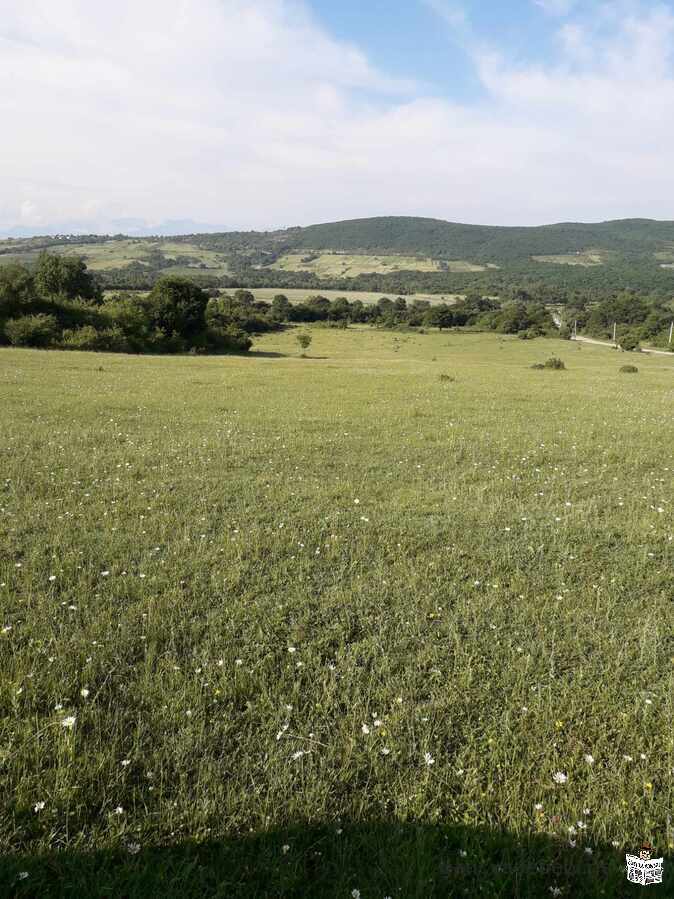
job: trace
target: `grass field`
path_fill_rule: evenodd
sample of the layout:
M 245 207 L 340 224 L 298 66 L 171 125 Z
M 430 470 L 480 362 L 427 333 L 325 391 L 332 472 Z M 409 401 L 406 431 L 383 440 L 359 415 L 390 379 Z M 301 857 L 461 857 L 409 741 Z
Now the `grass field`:
M 365 329 L 314 330 L 308 359 L 299 358 L 293 330 L 258 340 L 250 357 L 138 357 L 0 349 L 1 458 L 0 537 L 0 891 L 13 896 L 346 897 L 549 896 L 556 887 L 564 897 L 632 896 L 622 868 L 625 853 L 650 837 L 673 880 L 674 654 L 672 476 L 674 362 L 637 356 L 638 375 L 618 373 L 627 356 L 604 348 L 463 334 L 400 335 Z M 566 362 L 567 371 L 534 371 L 529 367 L 555 353 Z
M 598 252 L 587 252 L 583 253 L 565 254 L 560 255 L 532 256 L 534 261 L 585 267 L 590 267 L 604 264 L 606 255 Z
M 328 278 L 341 277 L 354 277 L 367 273 L 387 274 L 398 271 L 410 271 L 433 272 L 442 270 L 441 263 L 436 260 L 412 256 L 394 255 L 352 255 L 340 253 L 329 253 L 313 254 L 309 253 L 295 254 L 289 253 L 278 259 L 270 268 L 286 271 L 305 271 L 314 273 L 318 277 Z M 477 265 L 461 260 L 445 262 L 446 270 L 452 272 L 478 272 L 486 270 L 484 266 Z
M 177 263 L 166 268 L 166 273 L 177 274 L 194 274 L 201 264 L 205 265 L 208 273 L 215 275 L 225 275 L 230 272 L 222 254 L 187 243 L 176 242 L 169 239 L 148 240 L 128 238 L 123 240 L 110 240 L 95 244 L 70 244 L 50 247 L 50 253 L 82 257 L 91 271 L 113 270 L 123 268 L 134 262 L 150 264 L 153 254 L 160 251 L 167 260 L 176 260 L 180 256 L 193 258 L 194 262 L 187 264 Z M 36 260 L 38 254 L 35 250 L 10 256 L 0 256 L 0 262 L 16 261 L 29 264 Z

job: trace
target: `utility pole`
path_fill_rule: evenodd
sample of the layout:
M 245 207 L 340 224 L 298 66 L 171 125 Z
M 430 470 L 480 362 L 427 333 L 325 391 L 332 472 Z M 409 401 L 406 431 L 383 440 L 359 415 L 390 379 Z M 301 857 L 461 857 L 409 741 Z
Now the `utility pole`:
M 674 331 L 674 321 L 672 321 L 670 325 L 669 339 L 668 343 L 671 345 L 673 341 Z
M 613 342 L 615 345 L 616 341 L 617 323 L 615 322 L 614 321 L 613 332 Z

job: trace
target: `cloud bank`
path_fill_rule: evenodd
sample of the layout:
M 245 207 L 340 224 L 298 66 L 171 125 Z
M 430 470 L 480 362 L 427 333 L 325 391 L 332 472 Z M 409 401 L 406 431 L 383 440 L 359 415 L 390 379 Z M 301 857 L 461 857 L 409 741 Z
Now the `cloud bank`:
M 555 20 L 557 53 L 547 65 L 512 60 L 507 48 L 476 43 L 466 47 L 482 83 L 485 97 L 471 104 L 450 101 L 451 92 L 395 78 L 375 67 L 360 48 L 336 40 L 315 23 L 306 7 L 287 0 L 118 0 L 114 3 L 0 0 L 0 109 L 5 127 L 0 147 L 0 228 L 19 225 L 37 231 L 62 221 L 104 231 L 122 219 L 141 219 L 151 224 L 171 219 L 190 219 L 241 228 L 263 228 L 381 214 L 420 214 L 461 221 L 507 224 L 636 216 L 674 218 L 671 148 L 674 137 L 674 15 L 665 5 L 614 2 L 589 17 Z

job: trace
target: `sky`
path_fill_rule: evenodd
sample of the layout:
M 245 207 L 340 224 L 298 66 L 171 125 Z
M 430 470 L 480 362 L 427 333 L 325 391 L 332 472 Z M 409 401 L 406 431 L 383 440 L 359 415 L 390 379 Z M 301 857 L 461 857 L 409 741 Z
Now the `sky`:
M 187 231 L 213 229 L 267 229 L 378 215 L 419 215 L 469 223 L 521 225 L 634 217 L 674 219 L 674 2 L 647 0 L 367 0 L 116 0 L 113 4 L 79 0 L 0 0 L 0 115 L 0 233 Z

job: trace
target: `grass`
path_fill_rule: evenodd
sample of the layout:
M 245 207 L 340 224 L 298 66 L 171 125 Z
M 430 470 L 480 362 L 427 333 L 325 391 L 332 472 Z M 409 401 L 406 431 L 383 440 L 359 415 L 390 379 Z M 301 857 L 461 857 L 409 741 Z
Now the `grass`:
M 74 242 L 68 244 L 50 247 L 49 252 L 64 255 L 82 257 L 91 271 L 106 271 L 124 268 L 135 261 L 149 265 L 152 259 L 152 254 L 159 250 L 169 261 L 179 256 L 188 256 L 198 261 L 188 265 L 177 264 L 164 269 L 169 274 L 193 274 L 200 264 L 206 265 L 208 273 L 219 275 L 229 275 L 229 269 L 222 254 L 187 243 L 176 242 L 169 239 L 152 240 L 128 238 L 121 240 L 109 240 L 94 244 L 78 244 Z M 38 254 L 33 250 L 11 256 L 11 261 L 26 263 L 34 262 Z M 0 261 L 10 261 L 10 257 L 2 256 Z
M 638 379 L 621 376 L 615 355 L 589 346 L 464 334 L 400 335 L 366 329 L 315 330 L 307 359 L 299 359 L 293 330 L 257 341 L 251 357 L 139 357 L 1 349 L 0 400 L 3 409 L 0 550 L 0 882 L 15 896 L 352 896 L 544 896 L 555 886 L 572 897 L 628 895 L 623 856 L 647 837 L 669 860 L 664 873 L 671 887 L 674 675 L 672 588 L 672 361 L 640 357 Z M 566 362 L 566 372 L 532 372 L 531 364 L 553 354 Z
M 595 252 L 578 253 L 555 255 L 531 256 L 534 261 L 585 267 L 591 267 L 604 264 L 607 253 Z
M 352 255 L 340 253 L 328 253 L 312 254 L 308 253 L 287 253 L 269 267 L 285 271 L 303 271 L 312 272 L 319 277 L 329 278 L 340 277 L 354 277 L 367 273 L 385 274 L 400 271 L 436 272 L 443 270 L 440 261 L 420 257 L 397 255 Z M 485 267 L 460 260 L 445 262 L 447 272 L 477 272 L 484 271 Z

